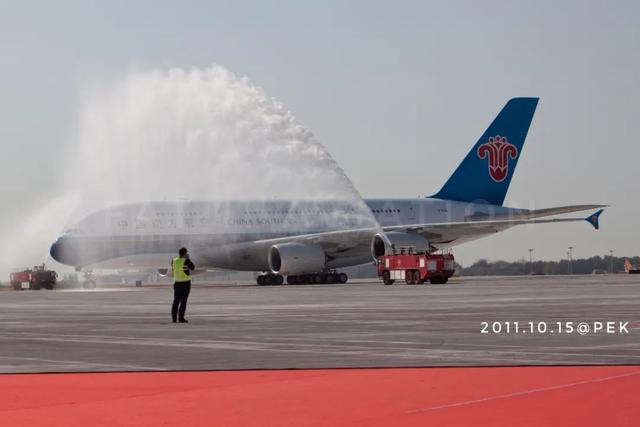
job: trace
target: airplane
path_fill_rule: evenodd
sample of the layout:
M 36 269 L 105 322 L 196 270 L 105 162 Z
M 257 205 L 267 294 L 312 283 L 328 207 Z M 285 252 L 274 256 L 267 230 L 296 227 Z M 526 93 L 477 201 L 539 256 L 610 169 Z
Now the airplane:
M 507 207 L 503 203 L 523 147 L 539 98 L 523 98 L 510 99 L 439 191 L 431 197 L 416 198 L 362 199 L 358 202 L 346 200 L 214 200 L 149 201 L 108 207 L 88 215 L 76 223 L 53 243 L 50 249 L 52 258 L 79 271 L 97 268 L 153 268 L 166 275 L 170 260 L 181 246 L 188 247 L 198 270 L 229 270 L 262 272 L 257 278 L 258 285 L 283 284 L 287 275 L 287 283 L 345 283 L 349 277 L 336 269 L 368 263 L 398 247 L 410 246 L 418 250 L 434 252 L 497 233 L 518 225 L 580 221 L 585 220 L 598 230 L 599 216 L 607 204 L 573 205 L 531 210 Z M 547 218 L 556 215 L 594 209 L 600 209 L 586 218 Z

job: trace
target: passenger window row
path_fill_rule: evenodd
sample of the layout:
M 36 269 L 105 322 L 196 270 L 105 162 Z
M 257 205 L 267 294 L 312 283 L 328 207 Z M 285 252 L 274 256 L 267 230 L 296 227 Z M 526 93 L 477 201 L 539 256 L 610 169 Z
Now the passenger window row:
M 399 213 L 402 211 L 399 209 L 373 209 L 372 212 L 375 213 Z

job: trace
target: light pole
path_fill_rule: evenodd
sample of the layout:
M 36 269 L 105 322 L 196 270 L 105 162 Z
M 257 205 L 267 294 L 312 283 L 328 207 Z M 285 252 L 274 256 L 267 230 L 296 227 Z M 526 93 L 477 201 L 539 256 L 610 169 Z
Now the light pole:
M 532 259 L 533 249 L 531 248 L 528 249 L 529 254 L 530 268 L 530 274 L 533 274 L 533 268 Z
M 609 251 L 610 255 L 610 273 L 613 274 L 613 250 L 611 250 Z
M 573 272 L 572 265 L 572 251 L 574 247 L 573 246 L 569 246 L 568 249 L 568 270 L 568 274 L 570 274 L 570 276 Z

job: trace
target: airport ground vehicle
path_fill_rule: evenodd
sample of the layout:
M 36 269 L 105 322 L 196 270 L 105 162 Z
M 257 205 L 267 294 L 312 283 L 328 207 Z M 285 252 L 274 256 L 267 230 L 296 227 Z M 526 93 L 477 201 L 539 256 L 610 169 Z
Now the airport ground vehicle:
M 10 275 L 10 281 L 12 289 L 17 290 L 23 290 L 27 289 L 38 290 L 43 288 L 51 290 L 55 287 L 57 280 L 57 274 L 55 271 L 46 269 L 45 264 L 41 265 L 19 271 L 13 272 Z
M 630 260 L 626 258 L 625 259 L 625 264 L 624 262 L 625 272 L 628 274 L 640 274 L 640 268 L 637 267 L 639 266 L 632 265 Z
M 380 256 L 377 260 L 377 269 L 378 275 L 383 281 L 384 285 L 391 285 L 397 280 L 403 280 L 408 284 L 421 284 L 428 281 L 432 284 L 445 284 L 455 271 L 455 262 L 453 254 L 430 254 L 426 252 L 415 252 L 410 248 L 401 250 L 392 254 Z

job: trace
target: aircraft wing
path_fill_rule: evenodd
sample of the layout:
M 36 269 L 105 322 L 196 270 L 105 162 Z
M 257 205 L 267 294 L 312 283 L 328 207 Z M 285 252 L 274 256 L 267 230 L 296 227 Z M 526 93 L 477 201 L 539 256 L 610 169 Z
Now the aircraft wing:
M 471 240 L 473 238 L 502 231 L 517 225 L 567 222 L 588 221 L 594 228 L 599 229 L 599 217 L 603 210 L 601 209 L 587 218 L 519 219 L 489 220 L 480 220 L 460 222 L 412 224 L 365 228 L 314 233 L 255 241 L 259 245 L 270 245 L 291 242 L 314 244 L 322 245 L 328 253 L 338 252 L 362 245 L 369 245 L 372 237 L 377 233 L 384 232 L 403 232 L 420 234 L 426 238 L 429 242 L 437 245 Z
M 254 244 L 259 247 L 292 242 L 311 244 L 317 244 L 323 247 L 328 254 L 339 253 L 353 248 L 359 246 L 368 246 L 372 238 L 375 234 L 383 231 L 382 228 L 371 227 L 367 228 L 344 230 L 322 232 L 291 236 L 255 241 Z

